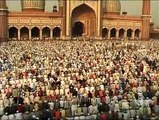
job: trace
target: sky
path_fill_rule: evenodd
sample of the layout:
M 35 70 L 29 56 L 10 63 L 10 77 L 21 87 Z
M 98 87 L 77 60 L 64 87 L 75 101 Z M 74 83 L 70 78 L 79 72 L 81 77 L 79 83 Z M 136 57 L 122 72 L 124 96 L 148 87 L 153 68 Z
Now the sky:
M 121 12 L 123 11 L 127 11 L 128 13 L 128 15 L 141 15 L 142 11 L 142 0 L 120 0 L 121 4 Z M 158 25 L 159 27 L 159 0 L 151 0 L 151 11 L 152 21 L 156 24 L 154 25 Z M 7 5 L 9 9 L 9 10 L 14 11 L 20 11 L 21 9 L 21 5 L 20 0 L 7 0 Z M 55 5 L 57 5 L 57 0 L 46 0 L 46 4 L 45 9 L 46 11 L 50 11 L 50 12 L 52 11 L 52 7 Z

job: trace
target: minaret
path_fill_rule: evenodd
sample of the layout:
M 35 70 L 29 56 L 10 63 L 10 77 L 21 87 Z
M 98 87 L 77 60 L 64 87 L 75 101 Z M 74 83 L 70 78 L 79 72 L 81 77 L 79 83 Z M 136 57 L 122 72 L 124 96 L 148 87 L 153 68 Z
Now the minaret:
M 8 9 L 6 5 L 6 0 L 0 0 L 0 42 L 4 41 L 8 41 Z
M 66 1 L 68 0 L 58 0 L 59 5 L 58 3 L 59 9 L 59 11 L 63 18 L 63 25 L 62 30 L 63 28 L 62 32 L 63 30 L 62 35 L 62 36 L 66 36 Z
M 151 19 L 150 12 L 150 0 L 143 0 L 142 13 L 142 39 L 147 40 L 149 39 L 150 25 L 150 17 Z

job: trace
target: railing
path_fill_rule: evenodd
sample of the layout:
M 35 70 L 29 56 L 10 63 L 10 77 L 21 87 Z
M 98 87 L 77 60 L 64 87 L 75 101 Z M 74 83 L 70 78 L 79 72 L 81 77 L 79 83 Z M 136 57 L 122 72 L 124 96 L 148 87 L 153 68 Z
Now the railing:
M 34 39 L 19 39 L 21 40 L 15 39 L 9 39 L 9 41 L 109 41 L 113 42 L 118 41 L 116 42 L 122 41 L 120 42 L 128 41 L 126 42 L 137 41 L 143 41 L 143 42 L 146 40 L 138 39 L 109 39 L 103 38 L 99 39 L 93 38 L 94 39 L 88 38 L 79 38 L 74 37 L 70 38 L 65 38 L 67 39 L 58 38 L 48 39 L 50 38 L 46 39 L 48 38 L 43 39 L 37 38 L 39 39 L 32 38 Z M 150 39 L 148 40 L 145 41 L 158 40 L 159 40 L 159 39 Z

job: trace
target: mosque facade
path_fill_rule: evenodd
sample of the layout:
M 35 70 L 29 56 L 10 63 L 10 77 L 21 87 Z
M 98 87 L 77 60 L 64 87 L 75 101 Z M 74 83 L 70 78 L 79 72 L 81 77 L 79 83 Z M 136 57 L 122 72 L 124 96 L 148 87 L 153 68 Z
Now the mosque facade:
M 18 12 L 8 11 L 5 0 L 1 0 L 0 13 L 0 23 L 2 26 L 0 36 L 1 39 L 6 38 L 18 40 L 32 40 L 36 39 L 40 40 L 44 39 L 47 40 L 57 38 L 66 39 L 72 37 L 77 37 L 84 36 L 91 37 L 99 39 L 101 38 L 108 39 L 149 39 L 149 33 L 150 17 L 151 19 L 150 12 L 150 0 L 143 0 L 142 7 L 142 16 L 132 16 L 122 13 L 121 15 L 121 5 L 120 0 L 58 0 L 58 9 L 54 7 L 52 12 L 45 12 L 45 0 L 21 0 L 21 11 Z

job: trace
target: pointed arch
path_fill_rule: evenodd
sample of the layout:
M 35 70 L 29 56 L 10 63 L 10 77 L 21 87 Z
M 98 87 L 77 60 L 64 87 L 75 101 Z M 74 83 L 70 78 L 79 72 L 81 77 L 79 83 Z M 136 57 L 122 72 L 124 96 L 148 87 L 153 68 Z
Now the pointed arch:
M 109 30 L 107 28 L 103 28 L 102 31 L 102 38 L 108 38 L 108 36 Z
M 9 38 L 12 39 L 18 39 L 18 29 L 15 27 L 10 27 L 9 30 Z
M 42 30 L 42 37 L 43 39 L 47 39 L 50 38 L 50 28 L 48 27 L 44 27 Z
M 122 28 L 119 30 L 119 39 L 123 39 L 124 38 L 125 30 L 126 29 Z
M 142 39 L 140 38 L 141 34 L 141 30 L 140 29 L 136 29 L 135 32 L 135 37 L 133 38 L 138 39 Z
M 40 37 L 40 29 L 37 27 L 33 27 L 31 30 L 31 38 L 34 39 L 39 39 Z
M 61 28 L 59 27 L 55 27 L 53 30 L 53 38 L 60 38 L 61 34 Z
M 111 39 L 115 39 L 116 37 L 117 29 L 116 28 L 112 28 L 110 31 L 110 37 Z
M 127 38 L 129 39 L 133 38 L 132 37 L 133 30 L 131 28 L 127 30 Z
M 95 36 L 96 32 L 96 15 L 94 9 L 93 9 L 89 6 L 86 4 L 82 4 L 76 7 L 72 10 L 71 19 L 72 17 L 72 22 L 71 26 L 72 24 L 71 30 L 72 28 L 72 33 L 75 33 L 73 32 L 74 30 L 74 23 L 78 21 L 82 22 L 83 24 L 83 26 L 84 30 L 82 30 L 86 33 L 83 33 L 87 36 Z
M 22 27 L 20 30 L 20 38 L 23 40 L 27 39 L 28 41 L 29 37 L 29 29 L 26 27 Z
M 73 29 L 72 32 L 72 36 L 77 37 L 82 36 L 84 32 L 84 24 L 82 22 L 78 21 L 76 22 L 75 22 L 72 29 Z

